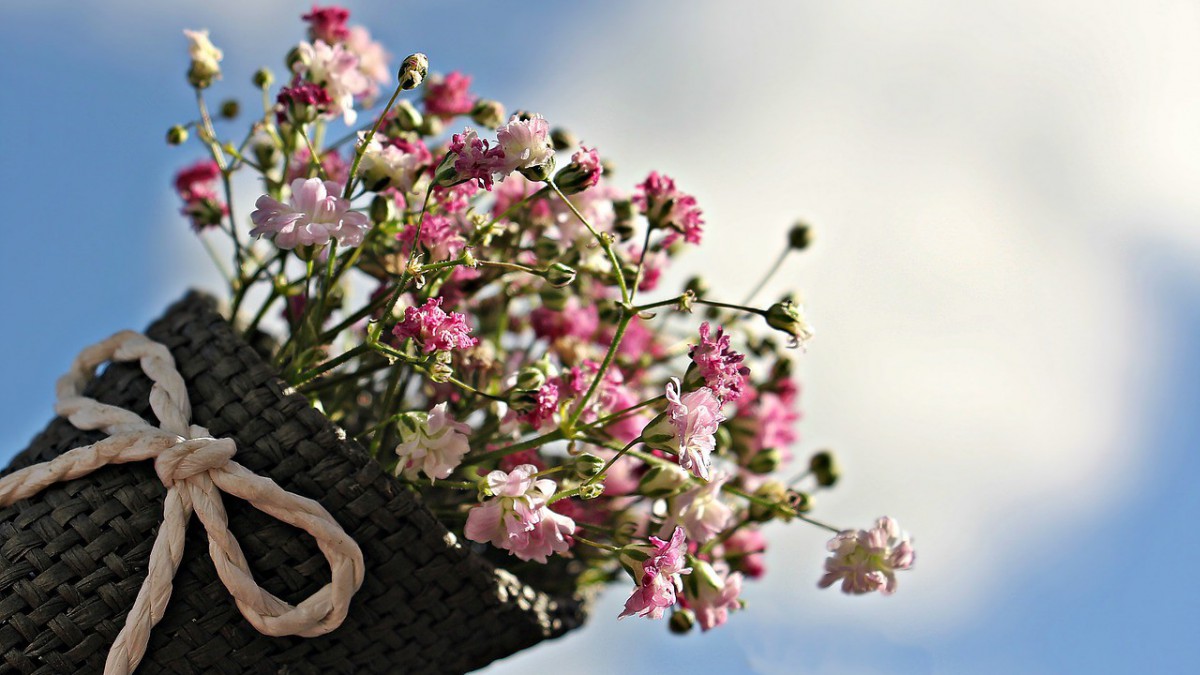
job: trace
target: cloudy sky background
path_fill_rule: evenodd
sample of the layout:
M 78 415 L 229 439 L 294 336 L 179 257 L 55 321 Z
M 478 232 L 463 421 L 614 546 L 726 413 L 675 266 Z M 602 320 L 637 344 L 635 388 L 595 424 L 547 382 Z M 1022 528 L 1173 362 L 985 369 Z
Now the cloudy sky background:
M 859 527 L 886 512 L 916 535 L 919 562 L 893 598 L 849 598 L 815 589 L 825 535 L 802 526 L 774 530 L 768 577 L 745 592 L 752 608 L 710 635 L 676 638 L 649 621 L 614 621 L 625 589 L 612 589 L 587 629 L 490 668 L 497 675 L 574 664 L 576 672 L 949 673 L 1178 671 L 1199 658 L 1197 592 L 1188 564 L 1200 551 L 1193 529 L 1200 502 L 1187 477 L 1199 470 L 1200 349 L 1200 9 L 1187 2 L 791 2 L 769 3 L 346 3 L 396 57 L 424 50 L 436 69 L 472 72 L 476 91 L 568 126 L 618 163 L 617 182 L 629 188 L 654 167 L 697 195 L 709 222 L 704 245 L 683 259 L 678 277 L 701 271 L 725 297 L 740 298 L 774 256 L 791 221 L 803 216 L 817 226 L 818 245 L 790 262 L 772 291 L 799 287 L 818 334 L 802 363 L 804 422 L 801 452 L 832 445 L 847 465 L 843 486 L 820 500 L 822 517 Z M 252 107 L 249 73 L 278 59 L 301 36 L 303 3 L 218 1 L 188 6 L 122 0 L 87 7 L 65 2 L 6 2 L 0 9 L 0 142 L 9 227 L 0 250 L 0 278 L 13 292 L 0 342 L 0 459 L 16 453 L 51 415 L 53 381 L 81 348 L 121 328 L 143 326 L 189 286 L 214 282 L 207 260 L 176 212 L 170 174 L 200 151 L 166 147 L 164 129 L 192 117 L 182 27 L 207 27 L 227 54 L 214 97 L 239 96 Z

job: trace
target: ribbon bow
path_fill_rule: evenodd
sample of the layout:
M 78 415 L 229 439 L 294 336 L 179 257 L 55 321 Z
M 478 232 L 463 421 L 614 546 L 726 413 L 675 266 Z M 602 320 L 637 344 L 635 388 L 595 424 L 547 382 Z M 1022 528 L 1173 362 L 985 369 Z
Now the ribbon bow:
M 167 488 L 163 520 L 150 554 L 147 576 L 106 661 L 105 675 L 126 675 L 136 669 L 145 654 L 151 629 L 162 619 L 172 591 L 173 580 L 182 558 L 187 524 L 194 511 L 204 525 L 216 571 L 245 618 L 261 633 L 272 636 L 296 635 L 310 637 L 326 634 L 339 626 L 346 617 L 351 597 L 363 583 L 364 565 L 361 549 L 318 502 L 285 491 L 270 479 L 255 474 L 231 459 L 237 451 L 233 439 L 214 439 L 204 427 L 190 425 L 191 409 L 185 385 L 167 348 L 133 331 L 124 331 L 83 351 L 58 383 L 56 412 L 81 430 L 103 430 L 109 437 L 96 443 L 68 451 L 50 461 L 14 472 L 0 480 L 0 507 L 32 496 L 51 484 L 82 477 L 106 465 L 153 459 L 158 477 Z M 228 518 L 220 495 L 222 491 L 244 500 L 256 508 L 313 536 L 331 568 L 331 582 L 294 607 L 256 585 L 240 546 L 228 528 Z M 81 395 L 82 390 L 103 361 L 137 361 L 154 384 L 148 400 L 162 427 L 154 427 L 134 413 Z

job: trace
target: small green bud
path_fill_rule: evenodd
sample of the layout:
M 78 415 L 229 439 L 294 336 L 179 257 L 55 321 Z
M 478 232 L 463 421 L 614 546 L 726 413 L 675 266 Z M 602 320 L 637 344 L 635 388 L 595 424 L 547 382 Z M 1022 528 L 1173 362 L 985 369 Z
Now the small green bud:
M 812 496 L 807 493 L 802 492 L 792 489 L 788 489 L 786 497 L 787 506 L 799 513 L 806 513 L 812 510 L 814 504 Z
M 620 200 L 613 202 L 614 218 L 613 230 L 622 241 L 627 241 L 632 238 L 635 232 L 634 223 L 636 212 L 635 208 L 630 200 Z M 608 169 L 606 168 L 603 173 L 608 174 Z
M 298 47 L 294 47 L 285 54 L 285 64 L 289 72 L 294 72 L 296 64 L 300 63 L 302 59 L 300 51 Z
M 805 343 L 813 337 L 813 330 L 806 320 L 800 306 L 790 300 L 774 303 L 768 310 L 765 319 L 769 326 L 790 336 L 790 346 L 794 348 Z
M 267 67 L 262 67 L 255 72 L 252 78 L 253 85 L 260 89 L 267 89 L 273 82 L 274 78 L 272 73 Z
M 379 225 L 394 219 L 395 215 L 395 207 L 394 200 L 387 196 L 379 194 L 375 196 L 370 204 L 369 215 L 374 224 Z
M 429 63 L 427 56 L 422 53 L 414 53 L 405 58 L 400 67 L 398 74 L 399 85 L 402 90 L 412 90 L 421 84 L 427 75 L 428 71 Z
M 441 135 L 444 130 L 444 124 L 440 118 L 434 115 L 430 115 L 422 118 L 418 131 L 422 136 L 429 137 L 437 136 Z
M 442 187 L 452 187 L 467 181 L 458 172 L 455 167 L 456 154 L 452 153 L 448 153 L 435 170 L 433 178 L 435 185 Z
M 765 448 L 754 455 L 751 459 L 747 468 L 752 472 L 758 474 L 768 474 L 773 472 L 778 469 L 782 462 L 782 453 L 776 448 Z
M 605 465 L 605 460 L 593 454 L 585 452 L 575 458 L 575 472 L 578 477 L 585 479 L 590 478 L 599 474 Z
M 174 125 L 167 131 L 166 138 L 169 145 L 179 145 L 183 143 L 187 140 L 189 135 L 187 130 L 185 127 L 178 125 Z
M 517 380 L 514 388 L 520 391 L 537 391 L 546 384 L 547 377 L 544 371 L 534 366 L 527 366 L 518 372 Z
M 590 500 L 598 498 L 603 495 L 605 488 L 604 484 L 601 482 L 595 482 L 580 486 L 579 497 L 583 500 Z
M 502 103 L 494 100 L 484 99 L 478 99 L 474 105 L 470 113 L 472 120 L 482 126 L 493 130 L 505 123 L 505 109 Z
M 543 275 L 547 282 L 554 287 L 561 288 L 568 286 L 574 281 L 577 275 L 576 270 L 569 266 L 562 263 L 556 262 L 549 266 L 545 271 Z
M 758 499 L 766 501 L 774 505 L 785 503 L 788 495 L 788 487 L 778 480 L 767 480 L 761 484 L 754 494 Z M 767 522 L 780 515 L 774 506 L 767 506 L 751 502 L 749 509 L 750 519 L 755 522 Z
M 810 470 L 814 475 L 818 484 L 823 487 L 831 487 L 835 485 L 840 477 L 840 468 L 832 452 L 825 449 L 814 454 L 810 460 Z
M 518 171 L 527 179 L 534 182 L 544 182 L 553 174 L 556 162 L 553 156 L 551 156 L 545 163 L 519 169 Z
M 236 118 L 240 111 L 240 105 L 236 99 L 227 99 L 221 103 L 219 110 L 220 116 L 224 119 L 231 120 Z
M 806 223 L 801 221 L 793 225 L 788 235 L 788 244 L 791 249 L 799 251 L 807 249 L 812 244 L 812 232 L 811 227 Z
M 694 612 L 689 609 L 683 609 L 672 613 L 669 622 L 669 629 L 671 633 L 681 635 L 685 634 L 692 630 L 696 623 L 696 618 Z
M 664 497 L 673 493 L 683 486 L 688 483 L 690 477 L 687 471 L 675 464 L 656 464 L 649 468 L 639 481 L 639 493 L 651 498 Z
M 394 119 L 394 124 L 402 131 L 414 132 L 420 129 L 423 125 L 423 116 L 410 101 L 402 100 L 393 105 Z
M 564 128 L 558 127 L 551 130 L 550 137 L 556 151 L 564 151 L 578 146 L 579 140 L 572 132 Z
M 433 382 L 443 384 L 449 381 L 453 374 L 453 369 L 450 363 L 451 356 L 449 352 L 438 352 L 433 363 L 429 367 L 429 374 L 430 378 Z

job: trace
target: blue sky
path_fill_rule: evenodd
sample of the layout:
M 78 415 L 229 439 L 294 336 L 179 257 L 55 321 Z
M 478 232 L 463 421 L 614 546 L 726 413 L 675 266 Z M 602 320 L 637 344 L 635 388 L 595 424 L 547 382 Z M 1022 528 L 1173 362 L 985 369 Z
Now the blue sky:
M 652 168 L 664 169 L 697 195 L 709 218 L 708 242 L 686 264 L 736 293 L 750 283 L 729 258 L 755 264 L 798 215 L 818 224 L 818 246 L 782 280 L 804 289 L 818 334 L 803 363 L 804 451 L 832 443 L 848 465 L 845 488 L 822 499 L 822 514 L 849 527 L 889 512 L 917 536 L 919 561 L 894 598 L 846 598 L 814 590 L 824 536 L 797 528 L 775 531 L 768 578 L 746 592 L 752 607 L 717 632 L 677 639 L 649 622 L 613 621 L 624 589 L 612 589 L 588 628 L 490 669 L 503 674 L 574 662 L 581 672 L 666 672 L 961 673 L 1185 672 L 1200 658 L 1200 592 L 1190 580 L 1188 561 L 1200 555 L 1196 536 L 1200 384 L 1200 123 L 1200 15 L 1188 2 L 1014 2 L 959 5 L 792 2 L 733 9 L 718 3 L 348 3 L 396 57 L 424 50 L 436 69 L 470 71 L 479 92 L 566 124 L 618 161 L 618 179 L 631 184 Z M 51 416 L 53 384 L 79 349 L 121 328 L 141 328 L 189 285 L 213 283 L 207 260 L 175 212 L 170 175 L 199 152 L 165 145 L 165 128 L 192 115 L 182 28 L 207 27 L 226 52 L 226 79 L 214 91 L 252 103 L 248 74 L 278 58 L 301 34 L 302 3 L 220 1 L 190 6 L 122 0 L 101 5 L 16 1 L 0 9 L 0 143 L 9 227 L 0 254 L 9 318 L 0 337 L 0 459 L 16 453 Z

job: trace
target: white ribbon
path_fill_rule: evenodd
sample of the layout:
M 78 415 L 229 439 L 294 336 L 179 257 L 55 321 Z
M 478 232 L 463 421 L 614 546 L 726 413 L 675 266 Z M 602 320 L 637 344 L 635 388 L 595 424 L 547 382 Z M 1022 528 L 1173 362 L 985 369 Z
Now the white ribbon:
M 210 553 L 217 572 L 245 618 L 261 633 L 272 636 L 296 635 L 310 637 L 326 634 L 339 626 L 347 615 L 350 599 L 362 584 L 365 568 L 360 548 L 319 503 L 286 491 L 269 479 L 255 474 L 231 459 L 237 451 L 232 438 L 214 439 L 205 428 L 190 425 L 191 408 L 184 383 L 167 348 L 139 334 L 127 330 L 83 351 L 57 385 L 56 412 L 81 430 L 103 430 L 109 437 L 96 443 L 68 451 L 50 461 L 26 468 L 0 479 L 0 507 L 34 495 L 49 485 L 78 478 L 107 465 L 154 459 L 156 472 L 167 490 L 162 523 L 150 553 L 148 573 L 123 627 L 107 657 L 105 675 L 126 675 L 136 669 L 145 654 L 150 631 L 163 617 L 182 556 L 187 524 L 194 510 L 207 531 Z M 245 500 L 257 509 L 311 534 L 331 567 L 331 582 L 294 607 L 256 585 L 238 543 L 229 530 L 221 491 Z M 162 427 L 154 427 L 135 413 L 82 396 L 81 391 L 103 361 L 138 361 L 153 383 L 149 402 Z

